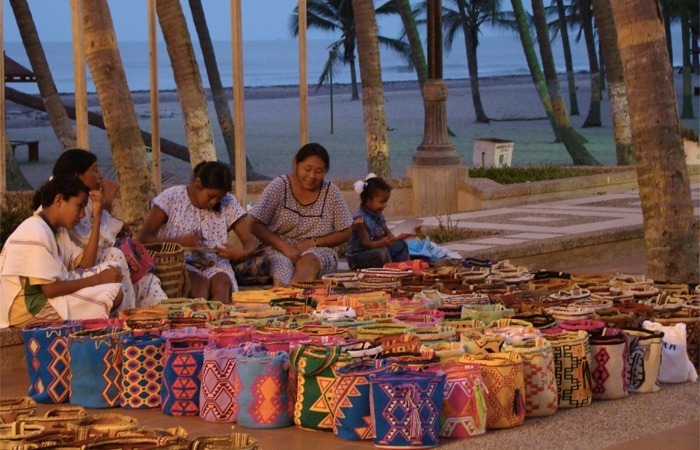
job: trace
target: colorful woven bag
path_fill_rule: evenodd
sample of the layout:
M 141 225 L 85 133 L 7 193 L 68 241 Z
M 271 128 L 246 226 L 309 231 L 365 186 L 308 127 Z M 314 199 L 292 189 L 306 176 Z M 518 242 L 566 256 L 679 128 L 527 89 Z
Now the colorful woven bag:
M 628 395 L 627 384 L 627 370 L 628 342 L 627 337 L 622 330 L 611 328 L 605 328 L 599 333 L 593 334 L 589 337 L 591 357 L 591 374 L 593 399 L 600 400 L 611 400 L 623 398 Z
M 334 387 L 336 380 L 336 369 L 346 365 L 351 362 L 349 357 L 341 353 L 339 346 L 328 346 L 300 345 L 291 352 L 290 359 L 298 374 L 297 385 L 297 396 L 294 409 L 294 423 L 303 428 L 324 431 L 330 431 L 333 427 L 333 418 L 332 411 L 334 391 Z
M 657 392 L 660 388 L 658 381 L 660 367 L 663 342 L 663 333 L 658 331 L 646 330 L 636 330 L 626 329 L 624 331 L 629 340 L 629 348 L 627 362 L 627 386 L 629 392 L 642 393 Z
M 161 378 L 163 369 L 162 362 L 164 350 L 164 342 L 157 336 L 147 335 L 128 336 L 123 339 L 122 388 L 120 399 L 120 405 L 124 408 L 145 409 L 156 408 L 160 407 L 160 400 Z
M 526 417 L 536 417 L 547 416 L 555 413 L 557 409 L 558 399 L 556 379 L 555 375 L 554 356 L 552 345 L 545 339 L 540 337 L 535 339 L 511 344 L 504 344 L 503 352 L 516 352 L 522 357 L 525 388 L 525 411 Z
M 289 404 L 290 400 L 288 396 L 289 370 L 290 366 L 288 353 L 283 352 L 260 352 L 249 355 L 244 355 L 238 358 L 234 371 L 234 380 L 237 396 L 237 421 L 239 425 L 249 428 L 280 428 L 292 425 L 292 418 L 289 412 Z
M 63 403 L 68 401 L 70 393 L 70 384 L 71 376 L 68 349 L 68 336 L 82 329 L 80 323 L 66 322 L 53 322 L 49 323 L 39 323 L 26 326 L 22 331 L 22 336 L 24 344 L 29 378 L 29 391 L 28 396 L 40 403 Z
M 547 334 L 546 339 L 551 343 L 554 353 L 555 371 L 557 386 L 559 408 L 574 408 L 589 405 L 592 400 L 592 390 L 589 360 L 590 352 L 587 332 L 580 330 L 578 331 Z
M 522 359 L 518 353 L 490 353 L 478 355 L 465 355 L 459 362 L 471 363 L 479 365 L 486 389 L 487 413 L 486 429 L 510 428 L 522 425 L 525 417 L 525 408 L 524 401 L 525 391 Z
M 442 409 L 446 376 L 444 372 L 430 372 L 418 373 L 407 371 L 400 371 L 370 376 L 371 412 L 376 434 L 374 441 L 375 446 L 382 448 L 425 448 L 437 446 L 439 440 L 440 416 Z
M 201 382 L 200 373 L 203 363 L 203 350 L 208 345 L 213 345 L 209 339 L 205 337 L 190 336 L 190 337 L 167 339 L 164 352 L 162 381 L 160 393 L 161 399 L 161 410 L 166 414 L 175 416 L 198 415 Z
M 123 361 L 122 340 L 126 333 L 117 328 L 104 328 L 79 331 L 70 335 L 68 342 L 72 377 L 70 382 L 71 389 L 70 404 L 91 408 L 110 408 L 119 406 L 122 384 L 122 365 Z
M 334 420 L 333 431 L 339 437 L 350 440 L 360 440 L 373 438 L 375 434 L 370 411 L 370 388 L 369 375 L 387 373 L 388 367 L 381 364 L 381 360 L 375 361 L 365 360 L 350 364 L 337 370 L 334 396 L 333 411 Z
M 452 363 L 442 368 L 446 374 L 443 404 L 440 419 L 440 436 L 452 438 L 466 438 L 481 435 L 486 432 L 487 414 L 487 408 L 485 387 L 481 372 L 480 366 L 474 364 Z
M 501 351 L 502 346 L 505 341 L 505 337 L 497 334 L 483 334 L 477 331 L 469 331 L 467 332 L 463 332 L 460 336 L 461 343 L 467 354 L 476 355 L 486 353 L 497 353 Z

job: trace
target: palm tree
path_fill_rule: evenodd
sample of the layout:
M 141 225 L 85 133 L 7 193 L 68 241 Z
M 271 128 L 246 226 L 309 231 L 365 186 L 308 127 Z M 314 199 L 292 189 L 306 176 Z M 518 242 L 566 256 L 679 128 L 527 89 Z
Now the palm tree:
M 308 0 L 307 5 L 307 28 L 314 28 L 329 32 L 341 32 L 341 38 L 329 45 L 329 57 L 326 62 L 317 84 L 319 89 L 329 77 L 330 72 L 334 70 L 336 65 L 340 63 L 350 66 L 352 95 L 351 100 L 359 100 L 359 95 L 357 87 L 357 76 L 355 62 L 355 50 L 357 42 L 352 0 Z M 395 50 L 407 58 L 411 57 L 409 45 L 399 39 L 392 39 L 378 34 L 378 42 L 386 47 Z M 395 14 L 399 12 L 393 0 L 389 0 L 375 10 L 375 15 L 384 15 Z M 290 30 L 294 36 L 298 36 L 298 8 L 295 8 L 290 19 Z
M 368 171 L 376 174 L 381 177 L 391 177 L 391 172 L 389 161 L 389 148 L 386 129 L 386 119 L 380 61 L 378 33 L 375 12 L 372 0 L 352 0 L 355 25 L 357 32 L 357 43 L 362 84 L 362 97 L 365 128 Z
M 579 111 L 576 92 L 575 77 L 573 70 L 573 64 L 571 52 L 571 47 L 568 32 L 567 19 L 563 0 L 555 0 L 558 19 L 559 30 L 561 34 L 562 43 L 565 60 L 570 106 L 570 113 L 573 117 L 579 115 Z
M 605 75 L 608 86 L 607 90 L 610 103 L 617 160 L 617 165 L 629 165 L 634 163 L 634 148 L 631 131 L 626 87 L 624 80 L 621 60 L 617 42 L 617 35 L 610 0 L 592 0 L 593 12 L 598 32 L 601 53 L 601 57 L 605 62 Z
M 577 0 L 577 6 L 579 10 L 581 26 L 583 30 L 589 62 L 589 68 L 591 83 L 591 95 L 589 109 L 587 116 L 583 124 L 583 128 L 592 127 L 602 127 L 601 114 L 601 101 L 602 97 L 601 84 L 600 68 L 598 63 L 597 52 L 593 27 L 591 7 L 591 0 Z
M 33 71 L 36 77 L 37 85 L 52 127 L 57 138 L 63 149 L 76 147 L 76 133 L 62 103 L 56 87 L 29 7 L 26 0 L 10 0 L 19 31 Z
M 5 147 L 5 160 L 6 184 L 7 182 L 6 191 L 16 191 L 31 190 L 32 186 L 21 171 L 21 168 L 14 155 L 10 141 L 6 134 L 4 143 Z M 0 198 L 0 202 L 2 202 L 3 198 Z
M 428 75 L 428 70 L 426 60 L 417 25 L 414 12 L 411 7 L 410 0 L 395 0 L 397 10 L 401 18 L 404 27 L 404 31 L 410 47 L 411 55 L 411 60 L 416 72 L 421 92 Z
M 690 22 L 689 11 L 691 0 L 679 0 L 678 5 L 680 20 L 682 39 L 682 50 L 683 94 L 681 118 L 686 119 L 694 119 L 695 117 L 693 110 L 692 91 L 692 84 L 691 61 L 690 54 L 691 50 L 690 43 L 690 29 L 691 25 Z M 698 1 L 692 0 L 693 4 Z
M 659 16 L 657 0 L 611 0 L 612 8 L 618 33 L 618 44 L 627 88 L 633 139 L 635 147 L 637 174 L 644 226 L 648 274 L 654 281 L 697 284 L 700 280 L 700 225 L 694 211 L 689 179 L 680 132 L 677 102 L 674 89 L 672 68 L 668 65 L 668 52 L 664 37 L 663 18 Z M 645 39 L 639 40 L 639 30 L 644 30 Z
M 193 168 L 202 161 L 213 161 L 217 160 L 214 144 L 211 124 L 208 112 L 206 97 L 183 11 L 179 0 L 157 0 L 156 5 L 157 14 L 170 59 L 182 110 L 187 140 Z
M 121 187 L 121 197 L 125 220 L 131 221 L 143 218 L 148 210 L 150 201 L 155 196 L 155 188 L 149 171 L 144 142 L 140 134 L 139 125 L 117 45 L 117 41 L 107 0 L 83 0 L 83 16 L 86 56 L 87 64 L 92 76 L 102 110 L 113 160 Z

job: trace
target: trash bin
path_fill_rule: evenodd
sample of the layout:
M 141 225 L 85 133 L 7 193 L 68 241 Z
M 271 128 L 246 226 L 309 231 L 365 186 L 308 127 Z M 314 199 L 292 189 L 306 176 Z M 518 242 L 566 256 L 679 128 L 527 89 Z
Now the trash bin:
M 511 166 L 512 160 L 512 155 L 514 147 L 514 142 L 506 140 L 494 138 L 482 138 L 474 141 L 473 152 L 473 163 L 474 167 L 506 167 Z

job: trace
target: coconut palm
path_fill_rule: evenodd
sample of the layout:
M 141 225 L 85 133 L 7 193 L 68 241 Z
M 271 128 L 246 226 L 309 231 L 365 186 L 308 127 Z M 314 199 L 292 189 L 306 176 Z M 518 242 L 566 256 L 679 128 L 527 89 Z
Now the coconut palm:
M 697 0 L 678 0 L 678 6 L 682 38 L 682 60 L 683 88 L 682 107 L 681 118 L 686 119 L 694 119 L 695 117 L 693 110 L 692 91 L 692 80 L 690 52 L 691 52 L 690 44 L 691 32 L 690 34 L 691 27 L 689 13 L 690 3 L 697 3 Z
M 352 0 L 355 24 L 362 85 L 362 96 L 366 141 L 367 163 L 368 171 L 376 174 L 381 177 L 391 177 L 391 172 L 389 161 L 389 147 L 387 135 L 386 117 L 382 81 L 379 48 L 379 42 L 375 12 L 372 0 Z
M 179 0 L 157 0 L 156 9 L 159 21 L 170 59 L 182 110 L 191 163 L 193 167 L 203 161 L 213 161 L 217 160 L 214 144 L 211 124 L 208 112 L 207 102 L 197 62 L 182 8 Z
M 579 115 L 579 110 L 576 92 L 575 77 L 573 70 L 573 65 L 570 42 L 568 32 L 567 19 L 563 0 L 555 0 L 559 29 L 561 36 L 564 55 L 569 95 L 570 109 L 570 113 L 572 116 Z
M 700 280 L 700 225 L 695 215 L 680 129 L 672 69 L 668 63 L 668 53 L 664 36 L 663 19 L 658 13 L 658 3 L 654 0 L 611 0 L 615 24 L 618 31 L 618 43 L 627 89 L 633 139 L 635 147 L 637 174 L 644 226 L 648 275 L 655 280 L 664 282 L 697 284 Z M 646 38 L 640 41 L 639 33 L 642 29 Z
M 357 77 L 355 62 L 355 50 L 357 42 L 352 0 L 308 0 L 307 5 L 307 28 L 313 28 L 333 33 L 341 32 L 341 38 L 329 45 L 329 55 L 317 84 L 317 88 L 321 87 L 338 64 L 348 65 L 350 68 L 352 93 L 351 100 L 358 100 Z M 400 40 L 378 35 L 377 37 L 379 44 L 396 51 L 407 58 L 410 58 L 410 49 L 407 43 Z M 390 0 L 374 10 L 376 15 L 398 14 L 398 10 L 394 0 Z M 290 19 L 290 30 L 294 36 L 298 36 L 298 8 L 295 8 Z
M 63 149 L 76 147 L 76 133 L 62 103 L 56 87 L 29 7 L 26 0 L 10 0 L 13 11 L 20 35 L 36 79 L 37 85 L 52 127 L 57 138 Z
M 404 28 L 404 32 L 410 48 L 412 64 L 415 68 L 419 84 L 422 89 L 428 76 L 428 70 L 425 56 L 414 12 L 411 7 L 410 0 L 394 0 L 397 10 L 401 18 Z
M 4 167 L 6 179 L 6 185 L 5 187 L 7 191 L 15 191 L 30 190 L 33 188 L 22 172 L 20 166 L 15 157 L 8 137 L 6 134 L 4 143 L 5 147 L 5 163 Z M 0 198 L 0 204 L 4 199 Z
M 589 109 L 587 116 L 583 124 L 583 128 L 592 127 L 602 127 L 601 114 L 601 101 L 602 97 L 600 69 L 598 62 L 598 58 L 594 32 L 591 5 L 591 0 L 579 0 L 576 2 L 581 20 L 581 24 L 587 49 L 587 53 L 589 62 L 589 70 L 591 82 L 591 95 Z
M 121 196 L 124 218 L 129 221 L 142 219 L 148 210 L 150 201 L 155 196 L 155 190 L 149 170 L 144 142 L 141 136 L 133 102 L 120 56 L 110 11 L 106 0 L 83 0 L 83 14 L 86 60 L 97 92 L 105 123 L 113 161 L 121 187 Z

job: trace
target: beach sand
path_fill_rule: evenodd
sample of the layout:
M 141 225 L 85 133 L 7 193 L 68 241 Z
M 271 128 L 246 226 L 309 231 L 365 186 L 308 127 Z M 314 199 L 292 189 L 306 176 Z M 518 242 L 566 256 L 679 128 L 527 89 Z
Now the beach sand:
M 487 115 L 494 120 L 489 124 L 475 124 L 469 80 L 448 80 L 447 120 L 449 128 L 457 135 L 450 139 L 463 159 L 461 164 L 472 165 L 473 139 L 493 137 L 515 141 L 513 165 L 571 165 L 572 161 L 562 144 L 556 143 L 531 80 L 527 75 L 480 79 L 481 97 Z M 247 153 L 257 173 L 273 177 L 290 171 L 292 158 L 299 146 L 299 113 L 298 86 L 276 86 L 245 89 L 245 129 Z M 330 178 L 360 178 L 366 176 L 365 141 L 361 101 L 351 101 L 349 85 L 334 86 L 333 107 L 333 135 L 331 131 L 330 97 L 327 86 L 315 93 L 315 85 L 309 88 L 309 139 L 324 145 L 331 155 Z M 392 173 L 394 177 L 403 177 L 416 148 L 422 141 L 424 124 L 422 99 L 416 82 L 388 82 L 384 91 Z M 52 166 L 61 149 L 45 114 L 7 102 L 7 132 L 11 140 L 40 140 L 40 158 L 38 162 L 28 163 L 26 149 L 17 149 L 17 158 L 24 174 L 34 187 L 41 185 L 50 175 Z M 616 160 L 607 92 L 603 94 L 602 111 L 603 127 L 582 129 L 590 101 L 590 81 L 587 74 L 578 74 L 576 78 L 578 103 L 581 114 L 572 118 L 573 127 L 588 140 L 587 148 L 603 165 L 614 165 Z M 165 91 L 160 96 L 161 137 L 186 145 L 186 137 L 176 91 Z M 109 175 L 114 173 L 106 132 L 91 126 L 89 133 L 90 149 L 96 153 L 102 170 Z M 191 177 L 190 164 L 164 154 L 162 161 L 165 182 L 169 184 L 184 182 Z M 149 92 L 131 93 L 142 129 L 150 130 Z M 223 161 L 229 161 L 211 100 L 209 106 L 218 157 Z M 93 93 L 88 95 L 90 111 L 101 112 L 97 95 Z M 682 77 L 675 74 L 676 94 L 682 93 Z M 698 120 L 682 120 L 684 125 L 698 129 Z M 73 94 L 62 95 L 66 104 L 73 104 Z M 560 82 L 567 103 L 566 81 L 562 78 Z M 695 96 L 695 114 L 700 114 Z M 700 84 L 695 74 L 694 85 Z

